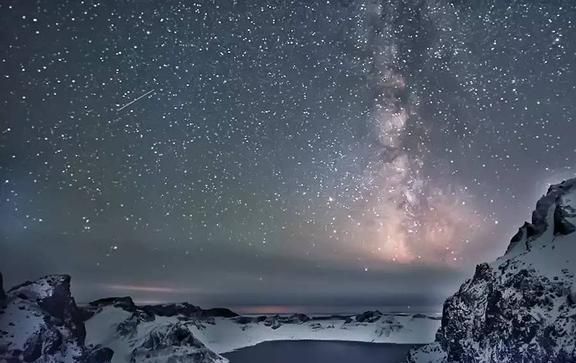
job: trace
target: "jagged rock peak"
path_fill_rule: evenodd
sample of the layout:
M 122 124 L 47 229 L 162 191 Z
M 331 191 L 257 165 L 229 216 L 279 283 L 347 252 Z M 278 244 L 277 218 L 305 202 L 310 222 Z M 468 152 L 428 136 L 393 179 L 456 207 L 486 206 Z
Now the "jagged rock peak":
M 84 343 L 86 334 L 81 312 L 77 306 L 70 290 L 70 275 L 49 275 L 36 280 L 23 283 L 8 290 L 0 311 L 0 362 L 24 361 L 41 363 L 50 362 L 75 362 L 79 363 L 108 362 L 114 353 L 109 349 L 102 347 L 87 348 Z
M 376 321 L 382 317 L 384 315 L 379 311 L 367 311 L 365 312 L 356 316 L 356 321 L 359 322 L 368 322 L 368 323 Z
M 138 346 L 131 352 L 130 361 L 134 363 L 139 362 L 153 363 L 160 362 L 183 362 L 206 363 L 227 363 L 226 359 L 211 351 L 200 341 L 196 339 L 188 327 L 182 323 L 175 323 L 162 327 L 158 327 L 152 330 L 139 346 Z
M 83 340 L 85 335 L 83 324 L 77 324 L 81 319 L 79 310 L 71 294 L 70 283 L 72 278 L 68 275 L 48 275 L 34 281 L 28 281 L 20 285 L 15 286 L 8 291 L 8 295 L 15 296 L 21 299 L 34 302 L 39 305 L 42 310 L 58 320 L 68 320 L 72 321 L 78 330 L 78 334 Z
M 512 239 L 507 249 L 506 254 L 516 251 L 521 251 L 530 250 L 534 240 L 546 234 L 552 236 L 565 235 L 570 234 L 576 231 L 576 177 L 558 184 L 550 186 L 546 195 L 537 202 L 536 207 L 532 214 L 532 219 L 531 223 L 526 222 Z
M 132 312 L 136 311 L 137 308 L 131 297 L 126 296 L 124 297 L 112 297 L 104 298 L 93 301 L 88 304 L 89 306 L 98 308 L 106 306 L 112 306 L 124 309 L 125 311 Z
M 36 295 L 37 298 L 43 298 L 52 296 L 56 290 L 65 291 L 70 295 L 70 285 L 71 277 L 68 275 L 56 275 L 47 275 L 36 280 L 32 281 L 27 281 L 8 290 L 9 293 L 20 293 Z
M 407 361 L 413 363 L 502 362 L 559 363 L 576 362 L 576 269 L 576 178 L 550 187 L 547 194 L 539 200 L 532 217 L 532 223 L 526 223 L 512 241 L 505 255 L 493 262 L 478 265 L 473 277 L 465 282 L 455 294 L 447 299 L 444 304 L 441 326 L 436 335 L 435 342 L 411 351 Z

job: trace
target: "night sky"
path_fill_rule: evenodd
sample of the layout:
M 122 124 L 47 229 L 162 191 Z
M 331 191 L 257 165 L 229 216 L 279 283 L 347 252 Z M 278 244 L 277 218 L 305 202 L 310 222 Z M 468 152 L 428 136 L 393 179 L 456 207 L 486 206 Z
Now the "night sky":
M 64 1 L 0 0 L 0 265 L 9 285 L 50 273 L 72 274 L 74 293 L 79 303 L 110 295 L 132 295 L 140 302 L 187 301 L 206 306 L 231 306 L 243 311 L 316 311 L 356 309 L 370 306 L 419 309 L 438 306 L 480 262 L 500 256 L 518 227 L 529 217 L 537 198 L 552 184 L 576 173 L 576 3 L 572 1 L 423 0 L 419 1 L 286 0 L 278 1 Z

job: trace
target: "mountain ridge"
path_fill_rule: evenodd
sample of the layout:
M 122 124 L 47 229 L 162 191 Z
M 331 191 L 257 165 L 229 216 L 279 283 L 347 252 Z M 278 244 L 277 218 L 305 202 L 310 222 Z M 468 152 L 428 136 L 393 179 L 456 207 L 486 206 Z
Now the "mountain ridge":
M 455 294 L 447 299 L 443 308 L 442 321 L 434 343 L 411 351 L 407 360 L 411 363 L 494 362 L 511 363 L 516 362 L 555 363 L 576 362 L 576 227 L 576 178 L 551 186 L 546 194 L 538 202 L 532 216 L 532 222 L 526 222 L 512 239 L 505 254 L 492 263 L 479 263 L 472 278 L 466 281 Z
M 48 275 L 33 281 L 27 281 L 8 290 L 5 299 L 0 299 L 0 361 L 49 363 L 64 362 L 85 363 L 126 362 L 167 362 L 224 363 L 228 361 L 219 354 L 271 340 L 337 340 L 371 342 L 408 342 L 421 344 L 430 341 L 439 324 L 439 317 L 421 314 L 383 313 L 379 311 L 368 311 L 359 314 L 341 315 L 309 316 L 305 314 L 242 316 L 226 308 L 203 309 L 190 303 L 180 303 L 149 305 L 137 305 L 130 296 L 102 298 L 83 305 L 77 305 L 70 291 L 71 276 L 67 275 Z M 34 317 L 34 324 L 29 324 L 30 315 Z

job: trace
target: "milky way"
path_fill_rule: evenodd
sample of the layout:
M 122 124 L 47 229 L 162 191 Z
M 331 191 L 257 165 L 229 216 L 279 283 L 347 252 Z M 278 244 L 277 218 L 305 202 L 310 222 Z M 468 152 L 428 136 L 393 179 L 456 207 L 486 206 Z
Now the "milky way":
M 478 262 L 499 256 L 522 221 L 528 219 L 535 200 L 549 184 L 574 175 L 576 94 L 576 5 L 571 1 L 354 1 L 164 2 L 126 0 L 117 2 L 78 1 L 0 1 L 1 45 L 0 206 L 0 264 L 9 284 L 48 273 L 71 273 L 80 301 L 107 295 L 131 294 L 143 301 L 189 300 L 203 305 L 384 306 L 436 306 Z

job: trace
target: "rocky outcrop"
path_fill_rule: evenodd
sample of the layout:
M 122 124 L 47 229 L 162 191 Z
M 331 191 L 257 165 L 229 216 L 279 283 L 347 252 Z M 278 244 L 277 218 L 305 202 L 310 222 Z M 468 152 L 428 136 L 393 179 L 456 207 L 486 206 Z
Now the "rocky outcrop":
M 515 252 L 523 252 L 531 249 L 534 242 L 541 243 L 549 242 L 550 238 L 559 235 L 567 235 L 576 231 L 575 221 L 573 220 L 576 215 L 576 202 L 574 202 L 572 195 L 576 186 L 576 179 L 571 179 L 560 184 L 551 186 L 546 195 L 537 202 L 536 208 L 532 214 L 532 223 L 526 222 L 512 239 L 505 254 L 510 255 Z
M 462 285 L 456 294 L 449 298 L 444 304 L 442 322 L 434 343 L 412 351 L 408 357 L 408 362 L 501 362 L 505 363 L 522 362 L 546 363 L 576 362 L 576 306 L 575 302 L 576 248 L 576 178 L 550 188 L 547 194 L 538 202 L 530 223 L 526 223 L 512 240 L 505 255 L 493 263 L 485 263 L 477 266 L 474 276 Z
M 363 313 L 358 315 L 357 315 L 355 320 L 358 322 L 364 322 L 371 323 L 376 321 L 380 319 L 383 315 L 380 311 L 367 311 Z
M 238 314 L 226 308 L 211 308 L 213 309 L 209 309 L 203 310 L 203 316 L 212 317 L 217 317 L 230 318 L 239 316 Z
M 131 297 L 110 297 L 96 300 L 85 305 L 80 308 L 83 320 L 86 321 L 102 310 L 102 308 L 110 306 L 116 307 L 124 310 L 128 312 L 134 313 L 137 311 L 137 307 L 134 303 Z
M 68 362 L 83 363 L 102 363 L 111 362 L 115 351 L 96 342 L 87 346 L 85 322 L 109 308 L 121 312 L 128 317 L 114 325 L 115 329 L 106 338 L 108 342 L 127 337 L 133 343 L 126 357 L 120 357 L 120 361 L 143 362 L 159 362 L 219 363 L 228 361 L 205 347 L 203 343 L 194 337 L 190 327 L 201 326 L 202 322 L 212 319 L 211 315 L 220 316 L 237 316 L 227 309 L 204 310 L 189 304 L 171 304 L 137 307 L 130 297 L 109 298 L 97 300 L 82 308 L 77 306 L 70 290 L 70 277 L 66 275 L 51 275 L 16 286 L 8 291 L 0 303 L 0 362 L 21 362 L 54 363 Z M 158 318 L 173 317 L 175 322 L 160 324 L 152 329 L 138 330 L 144 324 L 154 321 Z M 186 324 L 180 323 L 179 319 L 187 320 Z M 196 325 L 192 322 L 197 318 L 200 319 Z
M 253 318 L 253 322 L 263 322 L 264 326 L 270 327 L 273 329 L 277 329 L 286 324 L 301 324 L 306 322 L 311 321 L 311 318 L 304 314 L 291 314 L 293 315 L 285 316 L 277 315 L 258 317 Z
M 148 305 L 140 306 L 139 308 L 147 313 L 159 316 L 168 317 L 178 316 L 178 315 L 189 318 L 198 318 L 198 319 L 214 317 L 235 317 L 239 315 L 228 309 L 222 308 L 216 308 L 205 310 L 197 306 L 187 303 L 179 303 L 175 304 L 168 304 Z
M 35 281 L 22 284 L 11 289 L 6 293 L 3 306 L 0 311 L 0 361 L 51 362 L 95 362 L 108 362 L 112 356 L 112 351 L 106 348 L 100 347 L 93 349 L 86 348 L 84 342 L 86 334 L 82 315 L 71 295 L 70 288 L 70 277 L 66 275 L 54 275 L 44 277 Z
M 90 331 L 88 341 L 95 345 L 102 344 L 109 344 L 113 349 L 118 351 L 115 357 L 115 361 L 122 362 L 144 362 L 149 363 L 156 362 L 219 363 L 227 360 L 206 347 L 203 343 L 194 336 L 193 329 L 199 329 L 204 328 L 206 324 L 214 324 L 214 316 L 238 316 L 227 309 L 218 309 L 204 310 L 197 306 L 187 303 L 162 304 L 154 305 L 136 305 L 130 297 L 112 297 L 96 300 L 83 307 L 86 323 Z M 97 350 L 96 354 L 106 357 L 106 351 Z
M 107 347 L 98 346 L 92 347 L 88 349 L 85 355 L 85 363 L 102 363 L 111 361 L 114 354 L 113 350 Z
M 95 308 L 100 308 L 106 306 L 111 306 L 118 307 L 130 312 L 134 312 L 137 308 L 131 297 L 128 296 L 124 297 L 112 297 L 99 299 L 89 303 L 89 306 Z
M 186 325 L 182 323 L 177 323 L 158 327 L 150 332 L 140 345 L 133 350 L 130 357 L 130 362 L 135 363 L 139 362 L 152 363 L 174 362 L 215 363 L 226 363 L 226 359 L 211 351 L 201 342 L 197 340 Z
M 207 319 L 215 317 L 221 317 L 230 318 L 239 316 L 234 312 L 225 308 L 221 308 L 203 309 L 197 306 L 187 303 L 177 303 L 150 305 L 145 305 L 137 306 L 133 301 L 131 297 L 111 297 L 96 300 L 90 303 L 82 309 L 86 321 L 105 307 L 115 307 L 142 317 L 147 317 L 152 319 L 156 316 L 167 317 L 174 317 L 179 316 L 183 318 L 198 319 Z

